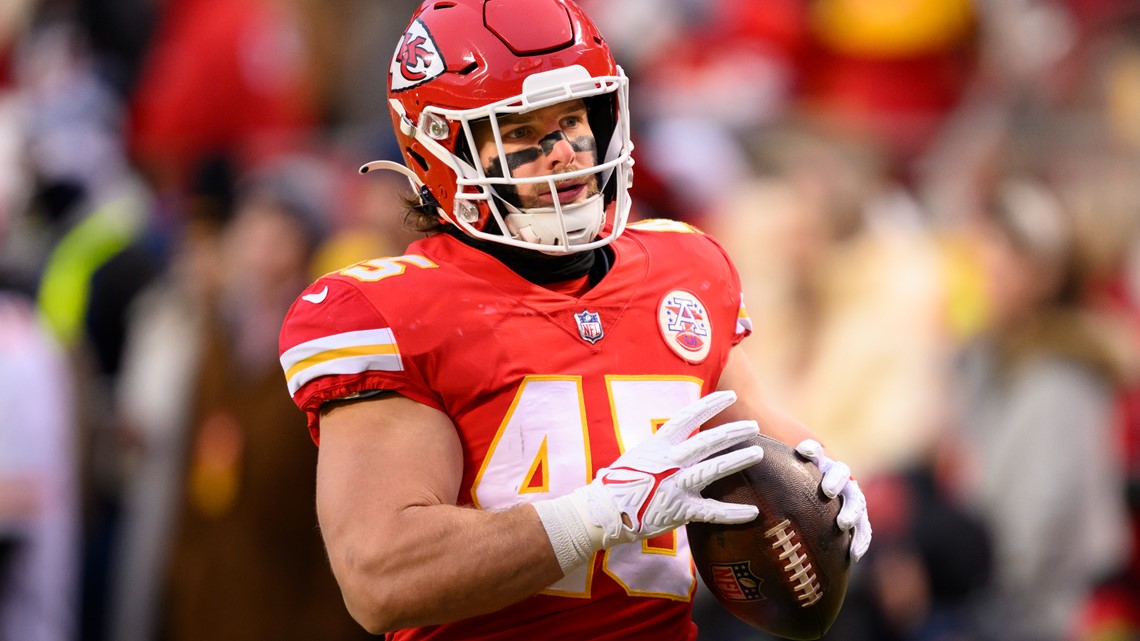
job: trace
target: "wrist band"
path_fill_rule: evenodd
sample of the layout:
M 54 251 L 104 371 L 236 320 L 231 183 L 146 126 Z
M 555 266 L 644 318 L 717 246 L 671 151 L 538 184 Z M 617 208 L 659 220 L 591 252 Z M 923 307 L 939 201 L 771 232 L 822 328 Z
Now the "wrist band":
M 589 523 L 572 494 L 554 499 L 539 501 L 533 505 L 546 531 L 564 575 L 594 557 L 595 552 L 601 549 L 601 539 L 602 529 Z

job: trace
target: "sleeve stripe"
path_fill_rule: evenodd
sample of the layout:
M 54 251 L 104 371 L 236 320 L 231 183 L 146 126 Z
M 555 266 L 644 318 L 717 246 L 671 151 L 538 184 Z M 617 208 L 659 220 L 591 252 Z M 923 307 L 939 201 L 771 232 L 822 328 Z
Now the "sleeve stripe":
M 370 371 L 403 371 L 399 355 L 378 355 L 376 356 L 361 356 L 337 359 L 315 365 L 301 372 L 288 380 L 288 387 L 291 395 L 296 393 L 302 386 L 313 380 L 326 375 L 342 375 L 355 374 Z
M 348 347 L 324 352 L 310 357 L 298 362 L 286 371 L 286 377 L 290 379 L 300 372 L 313 366 L 321 364 L 338 359 L 364 356 L 393 355 L 399 356 L 396 345 L 364 345 L 366 346 Z
M 746 332 L 751 332 L 753 328 L 751 319 L 750 319 L 743 301 L 743 294 L 742 294 L 735 332 L 739 334 Z
M 297 345 L 283 353 L 280 360 L 288 382 L 289 392 L 293 394 L 309 381 L 324 375 L 353 374 L 370 370 L 393 371 L 403 371 L 403 366 L 398 347 L 390 329 L 385 329 L 348 332 L 320 338 Z

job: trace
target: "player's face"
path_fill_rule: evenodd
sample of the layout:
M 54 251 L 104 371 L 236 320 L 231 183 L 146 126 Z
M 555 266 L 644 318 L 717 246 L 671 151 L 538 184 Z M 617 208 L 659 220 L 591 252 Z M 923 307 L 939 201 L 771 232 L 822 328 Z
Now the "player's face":
M 596 164 L 596 141 L 587 119 L 587 111 L 583 100 L 574 100 L 526 113 L 507 116 L 498 119 L 507 163 L 512 177 L 521 178 L 561 174 L 591 167 Z M 474 132 L 480 162 L 488 176 L 505 176 L 489 122 L 476 124 Z M 562 205 L 580 202 L 599 192 L 596 174 L 556 183 L 557 195 Z M 517 205 L 523 208 L 550 207 L 555 201 L 547 183 L 517 185 Z

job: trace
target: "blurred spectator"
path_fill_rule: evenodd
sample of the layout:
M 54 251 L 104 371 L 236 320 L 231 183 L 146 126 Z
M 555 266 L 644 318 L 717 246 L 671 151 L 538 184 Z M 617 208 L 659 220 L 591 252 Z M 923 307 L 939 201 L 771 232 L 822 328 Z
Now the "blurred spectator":
M 79 588 L 79 501 L 74 454 L 76 446 L 69 378 L 62 352 L 43 327 L 28 300 L 0 289 L 0 410 L 5 418 L 0 423 L 0 639 L 7 641 L 71 641 L 76 638 Z
M 36 5 L 37 0 L 9 0 L 0 7 L 0 89 L 4 88 L 11 83 L 11 59 L 14 43 L 26 27 Z
M 166 3 L 152 0 L 85 0 L 76 4 L 76 17 L 91 45 L 100 75 L 121 96 L 129 95 L 136 81 L 144 55 L 150 43 L 150 38 L 161 9 Z
M 624 68 L 639 79 L 632 105 L 639 114 L 639 161 L 662 178 L 683 217 L 703 215 L 710 199 L 747 180 L 752 169 L 738 140 L 796 120 L 811 120 L 842 137 L 864 137 L 879 142 L 894 174 L 906 177 L 908 166 L 937 135 L 946 117 L 957 107 L 975 72 L 978 12 L 971 0 L 818 0 L 814 2 L 771 0 L 761 3 L 744 0 L 641 0 L 619 3 L 586 2 L 614 44 Z M 687 148 L 689 154 L 675 154 L 676 148 Z
M 58 339 L 68 348 L 77 348 L 90 338 L 99 373 L 113 375 L 122 339 L 121 311 L 127 301 L 156 270 L 132 245 L 144 233 L 150 211 L 149 192 L 128 165 L 122 142 L 122 105 L 95 73 L 83 43 L 68 26 L 52 25 L 31 34 L 18 65 L 19 79 L 28 96 L 30 120 L 26 132 L 27 157 L 34 182 L 33 215 L 38 225 L 35 236 L 21 240 L 43 251 L 42 263 L 31 266 L 41 275 L 37 302 Z M 114 283 L 98 283 L 101 273 Z
M 5 418 L 0 423 L 0 640 L 75 641 L 78 628 L 80 569 L 80 515 L 75 416 L 71 382 L 63 352 L 34 309 L 30 288 L 24 274 L 12 272 L 17 262 L 0 261 L 0 413 Z M 9 85 L 9 49 L 32 4 L 18 1 L 0 6 L 0 255 L 8 256 L 12 244 L 16 219 L 23 211 L 28 186 L 23 165 L 23 130 L 28 114 L 24 93 Z
M 1065 192 L 1077 216 L 1078 241 L 1087 266 L 1083 275 L 1086 298 L 1099 312 L 1125 319 L 1133 346 L 1140 344 L 1140 191 L 1135 188 L 1140 182 L 1140 44 L 1140 5 L 1112 0 L 1072 0 L 1072 5 L 1084 32 L 1066 66 L 1068 85 L 1062 84 L 1064 105 L 1074 111 L 1076 150 L 1067 154 L 1062 174 L 1073 185 Z M 1140 639 L 1140 385 L 1134 379 L 1118 398 L 1118 435 L 1116 448 L 1126 473 L 1124 493 L 1128 500 L 1131 552 L 1129 564 L 1100 581 L 1084 607 L 1077 637 L 1082 641 L 1107 641 Z
M 993 637 L 1007 641 L 1047 641 L 1069 639 L 1075 627 L 1077 610 L 1096 580 L 1121 566 L 1127 552 L 1125 512 L 1120 490 L 1124 483 L 1118 458 L 1113 454 L 1113 396 L 1125 372 L 1102 327 L 1079 307 L 1072 222 L 1052 193 L 1038 182 L 1011 179 L 999 183 L 981 239 L 990 289 L 993 328 L 966 348 L 961 360 L 961 481 L 966 498 L 980 511 L 994 538 L 996 566 L 993 593 L 980 608 Z
M 651 216 L 661 216 L 696 222 L 715 211 L 718 203 L 737 185 L 747 182 L 753 169 L 742 141 L 745 133 L 770 125 L 788 113 L 797 80 L 797 66 L 806 35 L 803 3 L 792 0 L 771 0 L 762 4 L 738 0 L 636 0 L 629 2 L 584 2 L 586 7 L 613 43 L 620 64 L 635 78 L 631 106 L 636 111 L 634 141 L 638 148 L 638 180 L 634 184 L 635 202 Z
M 877 512 L 876 535 L 881 535 L 883 542 L 850 591 L 854 607 L 842 614 L 836 626 L 845 629 L 828 638 L 842 641 L 1000 641 L 984 634 L 971 609 L 990 582 L 993 568 L 993 552 L 988 529 L 978 516 L 961 506 L 949 492 L 935 467 L 926 461 L 907 470 L 868 481 L 869 498 Z
M 312 134 L 316 121 L 309 53 L 298 14 L 291 3 L 262 0 L 167 0 L 131 101 L 132 117 L 130 143 L 133 155 L 161 194 L 181 195 L 204 159 L 217 155 L 231 155 L 245 168 L 293 146 Z
M 154 624 L 161 639 L 345 639 L 365 636 L 346 613 L 327 563 L 316 527 L 314 504 L 315 446 L 288 434 L 304 424 L 280 381 L 275 334 L 296 293 L 309 282 L 308 263 L 326 228 L 332 196 L 326 168 L 313 159 L 288 158 L 273 162 L 238 184 L 234 215 L 215 236 L 199 234 L 186 245 L 171 281 L 150 291 L 135 320 L 129 366 L 121 393 L 129 424 L 137 425 L 143 449 L 131 491 L 116 615 L 116 639 L 149 639 Z M 145 594 L 146 586 L 157 586 L 161 595 L 157 603 Z M 152 350 L 152 346 L 175 344 L 177 349 Z
M 1140 539 L 1140 383 L 1121 389 L 1121 357 L 1140 346 L 1140 275 L 1140 200 L 1140 8 L 1130 0 L 584 0 L 634 83 L 639 215 L 686 218 L 719 238 L 739 265 L 758 339 L 745 343 L 772 399 L 804 418 L 858 471 L 872 501 L 877 543 L 856 574 L 833 641 L 981 639 L 964 607 L 979 587 L 955 571 L 982 565 L 982 534 L 956 500 L 967 498 L 993 528 L 994 620 L 1041 625 L 1040 631 L 995 626 L 989 641 L 1051 641 L 1084 605 L 1080 641 L 1116 641 L 1140 628 L 1140 550 L 1126 560 L 1118 482 L 1131 488 L 1134 546 Z M 294 438 L 296 420 L 273 361 L 278 319 L 304 282 L 361 258 L 398 253 L 408 233 L 394 228 L 402 179 L 384 174 L 330 180 L 322 162 L 285 162 L 255 179 L 266 199 L 241 188 L 237 215 L 230 177 L 302 142 L 340 149 L 349 159 L 395 157 L 382 83 L 360 81 L 387 73 L 395 40 L 416 0 L 0 0 L 0 288 L 35 294 L 53 337 L 42 336 L 21 302 L 5 293 L 0 314 L 0 377 L 28 357 L 47 376 L 60 341 L 74 359 L 44 395 L 73 398 L 86 511 L 85 641 L 102 640 L 108 615 L 113 641 L 152 641 L 156 636 L 338 638 L 354 634 L 325 564 L 312 512 L 312 446 Z M 66 511 L 69 466 L 60 447 L 39 457 L 30 445 L 53 437 L 47 427 L 8 443 L 33 423 L 0 426 L 0 548 L 10 555 L 43 507 Z M 1012 166 L 1047 174 L 1068 210 L 1054 226 L 1039 185 L 1003 191 L 1035 213 L 1001 218 L 978 237 L 965 222 L 987 219 L 986 186 Z M 948 495 L 928 477 L 925 458 L 957 410 L 963 465 L 947 468 L 963 495 Z M 758 639 L 699 592 L 703 639 Z M 64 569 L 81 552 L 60 546 L 53 555 L 60 607 L 77 599 Z M 966 351 L 949 381 L 943 363 L 955 342 L 974 337 L 988 319 L 995 325 Z M 1122 347 L 1103 323 L 1105 311 L 1129 316 L 1132 332 Z M 57 528 L 35 529 L 62 545 L 76 523 L 61 511 Z M 62 466 L 54 481 L 26 481 L 39 463 Z M 20 619 L 0 605 L 0 638 Z M 983 299 L 982 275 L 1007 289 Z M 30 400 L 41 385 L 21 379 L 17 388 Z M 293 601 L 275 606 L 245 600 L 257 595 Z M 1086 586 L 1113 571 L 1086 602 Z M 279 533 L 314 533 L 310 540 L 287 540 Z M 974 258 L 981 249 L 990 257 L 988 272 Z M 960 381 L 961 398 L 944 397 Z M 56 621 L 76 627 L 67 610 Z M 46 494 L 23 491 L 43 482 Z
M 24 125 L 20 142 L 28 198 L 11 214 L 4 262 L 22 285 L 34 288 L 38 310 L 56 339 L 69 354 L 78 422 L 78 452 L 83 503 L 83 630 L 100 629 L 106 578 L 109 568 L 108 542 L 114 537 L 119 476 L 118 446 L 111 428 L 111 387 L 117 371 L 125 330 L 126 309 L 133 298 L 157 271 L 158 258 L 143 244 L 152 207 L 148 187 L 139 180 L 126 159 L 122 137 L 122 104 L 97 74 L 89 51 L 72 24 L 46 21 L 23 35 L 14 60 L 17 95 L 23 100 Z
M 891 175 L 891 151 L 860 136 L 838 137 L 807 126 L 768 129 L 751 142 L 757 162 L 768 174 L 735 187 L 702 224 L 736 258 L 756 340 L 748 354 L 772 402 L 805 416 L 831 449 L 850 460 L 868 489 L 877 540 L 884 539 L 854 571 L 844 611 L 826 638 L 836 641 L 979 639 L 959 615 L 986 576 L 988 549 L 983 528 L 925 477 L 925 463 L 943 428 L 946 408 L 944 363 L 950 346 L 946 325 L 946 276 L 940 247 L 926 225 L 924 214 Z M 725 617 L 701 588 L 695 610 L 704 639 L 766 639 Z M 970 581 L 954 571 L 967 561 L 975 563 Z M 884 486 L 894 492 L 884 501 Z
M 351 205 L 339 207 L 338 216 L 339 224 L 319 246 L 312 262 L 311 273 L 314 279 L 354 263 L 378 257 L 400 255 L 411 242 L 420 236 L 403 226 L 404 210 L 400 196 L 410 190 L 406 178 L 392 172 L 372 172 L 366 176 L 355 176 L 345 167 L 344 174 L 348 180 L 339 180 L 335 191 L 349 193 L 340 197 L 337 202 L 343 205 L 351 200 Z M 329 209 L 338 210 L 329 202 Z
M 115 547 L 116 567 L 109 585 L 111 596 L 107 636 L 114 641 L 149 641 L 155 637 L 174 510 L 185 466 L 183 462 L 192 380 L 199 368 L 204 318 L 224 277 L 219 246 L 220 229 L 233 214 L 233 168 L 225 158 L 214 158 L 204 164 L 195 180 L 188 217 L 174 245 L 167 270 L 139 298 L 132 308 L 122 374 L 115 393 L 119 428 L 124 446 L 123 526 Z
M 837 125 L 840 130 L 856 131 L 885 142 L 890 155 L 905 164 L 922 152 L 963 95 L 975 68 L 976 2 L 969 0 L 819 0 L 806 4 L 812 45 L 804 67 L 800 93 L 803 111 Z
M 774 402 L 799 415 L 864 478 L 907 467 L 929 448 L 942 424 L 945 407 L 942 361 L 946 355 L 942 261 L 934 241 L 924 228 L 921 213 L 887 174 L 888 164 L 877 148 L 857 140 L 828 139 L 811 130 L 790 128 L 786 132 L 768 131 L 760 154 L 772 176 L 739 186 L 706 223 L 706 230 L 721 241 L 736 260 L 757 340 L 744 344 L 763 385 Z
M 302 26 L 309 45 L 312 64 L 316 70 L 313 90 L 320 109 L 321 124 L 337 146 L 353 149 L 353 164 L 359 166 L 359 157 L 395 159 L 399 156 L 387 108 L 377 108 L 386 104 L 387 96 L 385 83 L 366 80 L 383 77 L 389 70 L 392 52 L 406 25 L 406 19 L 419 4 L 421 0 L 387 0 L 379 3 L 372 0 L 341 0 L 333 4 L 316 0 L 283 0 L 297 8 L 302 16 Z
M 28 117 L 28 104 L 22 92 L 6 87 L 0 81 L 0 276 L 3 280 L 0 284 L 7 289 L 16 289 L 30 296 L 34 294 L 34 280 L 27 269 L 21 273 L 21 261 L 14 257 L 21 252 L 16 250 L 15 245 L 18 235 L 14 229 L 22 217 L 31 188 L 27 169 L 23 161 L 25 152 L 24 130 Z
M 1125 318 L 1133 344 L 1140 344 L 1140 208 L 1134 186 L 1140 182 L 1140 165 L 1121 163 L 1118 159 L 1108 181 L 1097 181 L 1086 188 L 1097 197 L 1084 199 L 1086 209 L 1085 234 L 1099 231 L 1100 242 L 1090 242 L 1088 251 L 1096 256 L 1096 269 L 1089 271 L 1089 299 L 1098 310 Z M 1127 498 L 1131 527 L 1131 556 L 1128 565 L 1099 583 L 1084 608 L 1078 638 L 1082 641 L 1114 641 L 1118 639 L 1140 639 L 1140 384 L 1134 382 L 1120 394 L 1118 420 L 1120 430 L 1117 450 L 1126 472 L 1126 487 L 1122 490 Z M 1131 175 L 1119 170 L 1131 166 Z

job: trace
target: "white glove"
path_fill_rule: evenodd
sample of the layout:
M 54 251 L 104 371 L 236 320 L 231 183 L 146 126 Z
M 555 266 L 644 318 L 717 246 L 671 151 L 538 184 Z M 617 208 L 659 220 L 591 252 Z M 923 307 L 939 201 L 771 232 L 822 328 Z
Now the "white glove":
M 797 445 L 796 451 L 817 465 L 823 474 L 821 489 L 829 498 L 842 497 L 842 506 L 836 520 L 840 528 L 846 530 L 853 530 L 850 551 L 853 561 L 857 562 L 868 550 L 872 537 L 872 531 L 868 515 L 866 499 L 858 484 L 851 476 L 851 469 L 847 464 L 830 459 L 824 452 L 822 444 L 814 440 L 808 438 Z
M 758 446 L 751 446 L 716 456 L 712 456 L 759 433 L 756 421 L 740 421 L 726 424 L 692 435 L 706 421 L 737 400 L 734 392 L 714 392 L 682 409 L 654 434 L 625 452 L 608 467 L 600 470 L 592 482 L 567 496 L 534 504 L 564 570 L 580 564 L 598 550 L 655 536 L 693 521 L 733 524 L 753 520 L 759 512 L 755 506 L 721 502 L 701 497 L 699 492 L 711 482 L 749 467 L 763 459 L 763 450 Z
M 719 426 L 690 437 L 702 424 L 736 400 L 735 393 L 728 391 L 710 394 L 681 410 L 652 436 L 623 454 L 610 467 L 600 470 L 593 482 L 575 491 L 574 496 L 585 505 L 592 524 L 603 529 L 602 544 L 606 549 L 615 544 L 652 537 L 692 521 L 734 524 L 753 520 L 759 512 L 755 506 L 721 502 L 701 497 L 698 493 L 711 482 L 749 467 L 763 459 L 763 450 L 757 445 L 709 458 L 714 454 L 758 434 L 756 421 L 740 421 Z

